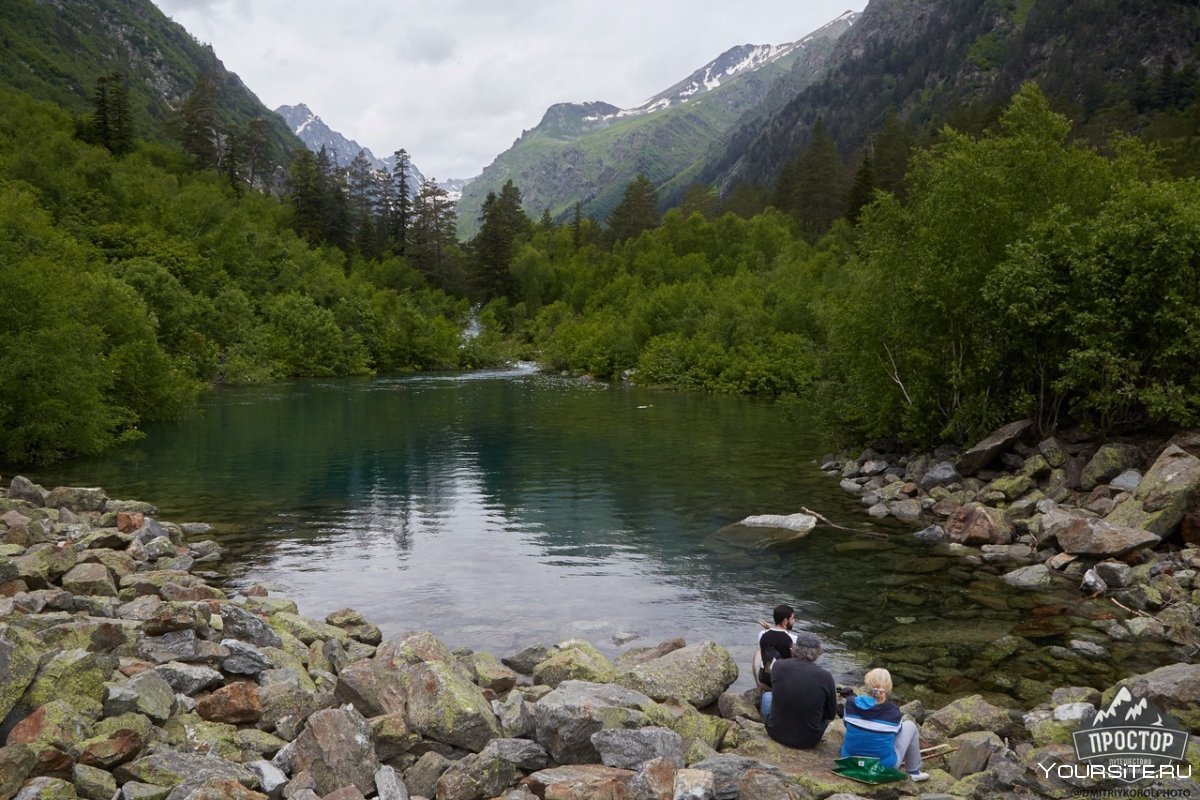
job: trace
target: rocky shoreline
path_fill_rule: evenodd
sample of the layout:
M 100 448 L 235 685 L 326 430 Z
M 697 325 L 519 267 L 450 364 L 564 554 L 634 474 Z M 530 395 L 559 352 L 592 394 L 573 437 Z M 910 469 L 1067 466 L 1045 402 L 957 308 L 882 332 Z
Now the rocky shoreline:
M 921 724 L 924 744 L 948 744 L 946 756 L 928 763 L 931 781 L 864 786 L 830 773 L 842 736 L 836 721 L 818 748 L 797 752 L 768 738 L 750 692 L 731 692 L 738 668 L 720 645 L 676 640 L 626 651 L 611 661 L 585 641 L 536 644 L 502 657 L 449 649 L 429 632 L 411 632 L 385 641 L 379 628 L 349 608 L 317 621 L 300 615 L 295 603 L 258 585 L 227 595 L 208 568 L 222 558 L 205 525 L 162 522 L 152 504 L 111 499 L 100 489 L 62 487 L 49 491 L 17 476 L 0 499 L 0 800 L 214 800 L 218 798 L 503 800 L 792 800 L 854 796 L 1061 797 L 1108 787 L 1091 779 L 1044 773 L 1038 764 L 1074 761 L 1070 735 L 1124 686 L 1164 708 L 1190 730 L 1200 728 L 1200 666 L 1181 661 L 1126 680 L 1106 694 L 1065 681 L 1048 703 L 1029 709 L 1002 708 L 971 694 L 938 709 L 905 706 Z M 1045 551 L 1033 530 L 1052 529 L 1060 544 L 1097 536 L 1092 522 L 1054 521 L 1073 512 L 1032 505 L 1024 527 L 1013 525 L 1013 541 L 985 546 Z M 989 529 L 990 513 L 983 509 L 946 524 L 947 538 Z M 1057 572 L 1105 575 L 1100 554 L 1075 555 Z M 1139 565 L 1129 567 L 1131 586 L 1183 585 L 1180 573 L 1160 570 L 1141 583 Z M 1138 786 L 1200 794 L 1191 779 Z M 1178 562 L 1180 553 L 1161 554 L 1145 544 L 1121 554 L 1150 552 Z M 1200 764 L 1200 746 L 1188 747 L 1189 763 Z M 861 485 L 896 470 L 887 464 Z M 878 490 L 898 483 L 880 477 Z

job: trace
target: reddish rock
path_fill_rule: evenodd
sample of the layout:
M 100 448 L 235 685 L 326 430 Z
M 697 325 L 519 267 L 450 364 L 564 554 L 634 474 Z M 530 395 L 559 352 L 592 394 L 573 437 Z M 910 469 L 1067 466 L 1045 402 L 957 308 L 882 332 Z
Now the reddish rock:
M 242 594 L 247 597 L 268 597 L 268 590 L 260 584 L 255 584 L 243 590 Z
M 0 596 L 7 597 L 12 597 L 19 593 L 23 593 L 28 591 L 28 587 L 24 580 L 17 579 L 17 580 L 8 581 L 0 584 Z
M 1190 545 L 1200 545 L 1200 512 L 1190 512 L 1183 517 L 1180 528 L 1182 537 L 1185 542 Z
M 633 780 L 632 784 L 635 794 L 639 798 L 651 798 L 655 800 L 673 800 L 675 778 L 677 770 L 674 764 L 663 758 L 656 758 L 644 763 Z M 749 797 L 758 795 L 743 795 Z
M 144 524 L 144 514 L 140 512 L 130 512 L 122 511 L 118 513 L 118 522 L 117 527 L 119 532 L 132 534 L 142 528 Z
M 132 729 L 123 728 L 114 731 L 103 739 L 90 741 L 79 754 L 79 763 L 89 766 L 111 771 L 114 768 L 135 758 L 145 745 L 145 741 L 139 733 Z
M 948 539 L 952 542 L 970 545 L 999 544 L 1010 544 L 1013 539 L 1013 528 L 1001 510 L 983 506 L 977 503 L 971 503 L 961 507 L 951 514 L 945 526 Z
M 238 681 L 220 688 L 198 702 L 196 711 L 204 720 L 233 724 L 251 723 L 259 721 L 262 714 L 262 706 L 257 685 L 243 681 Z
M 235 780 L 229 779 L 211 778 L 187 795 L 188 800 L 268 800 L 267 795 L 254 791 L 243 786 Z
M 519 784 L 528 787 L 535 795 L 556 800 L 635 800 L 636 796 L 631 784 L 635 774 L 631 771 L 590 764 L 557 767 L 532 773 Z
M 364 795 L 355 787 L 345 787 L 325 796 L 322 800 L 365 800 Z

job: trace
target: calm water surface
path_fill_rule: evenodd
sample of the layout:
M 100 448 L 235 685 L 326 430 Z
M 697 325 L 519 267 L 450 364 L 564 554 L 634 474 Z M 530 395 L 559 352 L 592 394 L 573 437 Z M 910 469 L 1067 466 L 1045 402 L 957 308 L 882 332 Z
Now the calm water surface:
M 615 655 L 614 634 L 638 634 L 631 647 L 676 637 L 717 640 L 736 654 L 745 687 L 759 619 L 780 601 L 797 607 L 802 625 L 824 637 L 830 651 L 823 662 L 847 682 L 875 663 L 890 666 L 907 694 L 931 698 L 975 690 L 1034 698 L 1050 683 L 1108 685 L 1115 672 L 1170 659 L 1167 652 L 1116 650 L 1112 664 L 1098 664 L 1046 648 L 1093 632 L 1089 618 L 1112 610 L 1085 607 L 1078 617 L 1052 616 L 1060 597 L 1010 592 L 990 568 L 968 567 L 912 540 L 911 528 L 875 527 L 891 537 L 881 541 L 821 526 L 805 539 L 734 524 L 749 514 L 794 513 L 806 505 L 849 527 L 871 528 L 861 506 L 818 470 L 819 444 L 812 432 L 774 406 L 746 398 L 663 392 L 608 386 L 516 370 L 465 374 L 319 381 L 214 392 L 185 423 L 152 429 L 144 442 L 103 457 L 32 474 L 43 485 L 102 485 L 111 496 L 155 502 L 166 520 L 210 522 L 231 554 L 220 567 L 229 588 L 267 581 L 295 599 L 309 617 L 353 606 L 392 635 L 413 629 L 432 630 L 448 643 L 503 655 L 528 644 L 582 636 Z M 988 644 L 1014 631 L 1022 637 L 1015 650 L 984 653 Z

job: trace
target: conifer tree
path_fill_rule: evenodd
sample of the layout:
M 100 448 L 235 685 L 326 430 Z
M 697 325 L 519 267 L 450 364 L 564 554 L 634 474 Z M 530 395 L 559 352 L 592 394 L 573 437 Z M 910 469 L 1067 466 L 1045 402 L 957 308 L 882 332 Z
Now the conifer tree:
M 657 189 L 645 174 L 641 173 L 627 185 L 622 199 L 610 214 L 608 221 L 608 234 L 611 242 L 618 243 L 637 236 L 643 232 L 657 226 L 661 218 Z
M 114 72 L 99 77 L 93 95 L 93 113 L 86 121 L 84 138 L 91 143 L 101 145 L 118 157 L 133 151 L 134 131 L 128 92 L 122 73 Z
M 211 78 L 207 76 L 201 76 L 183 103 L 180 110 L 181 134 L 181 143 L 184 149 L 193 159 L 196 166 L 202 169 L 218 167 L 222 153 L 222 137 L 218 120 L 216 87 Z
M 857 223 L 863 208 L 873 201 L 875 189 L 875 176 L 873 160 L 870 152 L 864 154 L 856 174 L 848 196 L 846 216 L 852 223 Z
M 406 251 L 413 208 L 410 173 L 411 169 L 411 160 L 406 150 L 402 148 L 394 152 L 393 182 L 395 197 L 395 207 L 393 231 L 392 235 L 397 253 L 403 255 Z
M 481 227 L 471 244 L 476 287 L 484 301 L 499 297 L 515 297 L 516 284 L 510 269 L 518 240 L 529 235 L 532 229 L 532 223 L 522 208 L 520 190 L 509 179 L 498 194 L 490 191 L 484 202 L 480 218 Z
M 408 255 L 414 266 L 438 287 L 445 287 L 450 281 L 447 268 L 449 252 L 456 238 L 457 217 L 447 192 L 438 185 L 436 179 L 430 177 L 423 182 L 413 205 Z
M 578 200 L 574 205 L 571 224 L 572 245 L 576 252 L 580 249 L 582 242 L 582 217 L 581 204 Z

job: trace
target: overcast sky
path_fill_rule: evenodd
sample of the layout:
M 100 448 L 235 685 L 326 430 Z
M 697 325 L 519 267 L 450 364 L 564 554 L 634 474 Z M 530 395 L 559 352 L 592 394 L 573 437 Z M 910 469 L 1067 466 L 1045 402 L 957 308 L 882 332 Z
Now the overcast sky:
M 601 100 L 629 108 L 677 82 L 727 49 L 740 44 L 776 44 L 796 40 L 848 10 L 861 11 L 866 0 L 479 0 L 157 0 L 158 6 L 202 42 L 210 43 L 226 67 L 237 73 L 268 108 L 305 103 L 331 127 L 383 157 L 404 146 L 425 175 L 441 179 L 474 177 L 555 102 Z

